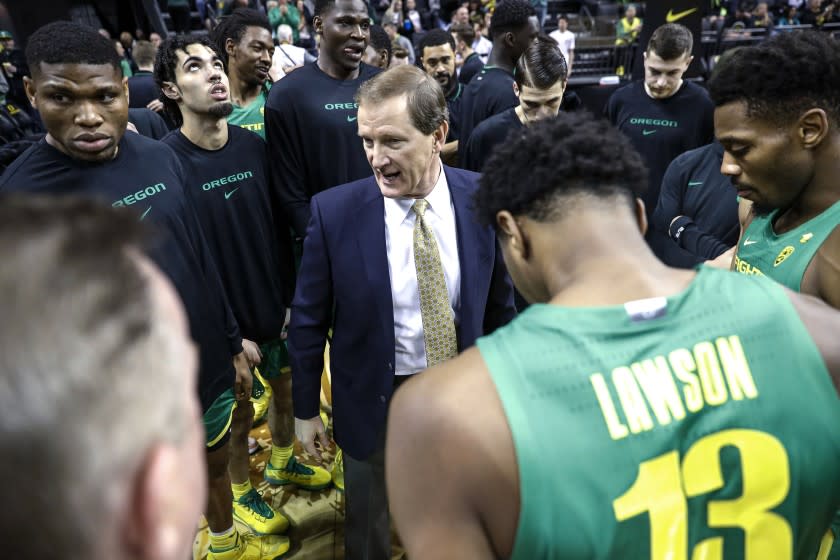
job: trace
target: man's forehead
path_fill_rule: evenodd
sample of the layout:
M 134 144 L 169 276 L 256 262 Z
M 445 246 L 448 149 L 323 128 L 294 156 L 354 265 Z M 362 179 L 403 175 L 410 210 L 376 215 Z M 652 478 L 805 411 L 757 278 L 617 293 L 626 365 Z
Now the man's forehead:
M 32 77 L 36 83 L 52 81 L 86 82 L 90 80 L 104 81 L 111 80 L 115 82 L 123 81 L 122 70 L 111 64 L 69 63 L 52 63 L 40 62 Z
M 200 43 L 194 43 L 187 45 L 182 49 L 176 49 L 176 55 L 180 63 L 191 57 L 206 59 L 210 59 L 219 58 L 219 56 L 210 48 Z
M 424 59 L 433 58 L 437 58 L 445 56 L 451 56 L 454 54 L 450 44 L 446 43 L 441 45 L 428 46 L 424 47 L 424 51 L 423 56 Z
M 368 15 L 365 5 L 361 0 L 337 0 L 329 14 L 336 18 L 341 17 L 356 16 L 366 18 Z
M 650 51 L 646 54 L 645 61 L 648 66 L 659 69 L 678 69 L 685 65 L 691 55 L 687 52 L 676 58 L 665 60 L 654 51 Z

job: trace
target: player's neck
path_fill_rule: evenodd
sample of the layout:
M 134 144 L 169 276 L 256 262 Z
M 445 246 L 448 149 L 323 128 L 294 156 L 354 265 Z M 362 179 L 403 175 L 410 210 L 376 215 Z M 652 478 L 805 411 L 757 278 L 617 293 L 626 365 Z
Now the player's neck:
M 556 231 L 545 240 L 546 245 L 553 239 L 575 239 L 574 243 L 567 243 L 554 251 L 554 258 L 547 262 L 544 272 L 550 303 L 559 305 L 588 307 L 616 305 L 635 300 L 672 295 L 680 292 L 689 284 L 696 272 L 673 269 L 666 266 L 651 252 L 632 219 L 617 216 L 613 219 L 601 212 L 578 216 L 564 231 Z M 534 251 L 546 250 L 535 246 Z
M 214 151 L 220 149 L 225 146 L 228 140 L 228 124 L 224 117 L 219 118 L 209 115 L 183 114 L 184 122 L 180 130 L 183 135 L 192 143 L 206 150 Z
M 355 80 L 360 75 L 361 63 L 357 68 L 350 70 L 325 56 L 318 56 L 317 63 L 319 69 L 330 77 L 337 80 Z
M 510 59 L 509 53 L 503 47 L 497 48 L 495 45 L 488 58 L 487 66 L 491 66 L 500 68 L 512 74 L 513 72 L 514 64 Z
M 233 67 L 231 67 L 229 77 L 230 96 L 231 102 L 240 107 L 245 107 L 258 98 L 262 91 L 262 84 L 247 81 L 241 78 Z

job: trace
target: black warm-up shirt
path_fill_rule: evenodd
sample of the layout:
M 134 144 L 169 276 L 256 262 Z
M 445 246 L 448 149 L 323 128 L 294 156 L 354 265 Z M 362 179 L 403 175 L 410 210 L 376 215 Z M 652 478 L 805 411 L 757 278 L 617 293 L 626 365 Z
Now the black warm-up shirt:
M 684 152 L 710 143 L 714 136 L 713 114 L 714 108 L 707 92 L 701 87 L 691 82 L 685 82 L 675 94 L 665 99 L 653 99 L 645 91 L 643 81 L 636 81 L 615 91 L 607 102 L 606 113 L 610 122 L 625 134 L 642 156 L 649 170 L 649 187 L 642 197 L 645 203 L 649 221 L 658 201 L 661 182 L 667 168 L 673 159 Z
M 128 131 L 121 139 L 117 156 L 108 162 L 87 162 L 73 159 L 42 140 L 18 157 L 0 178 L 0 192 L 89 196 L 108 203 L 115 207 L 126 207 L 136 212 L 139 220 L 153 223 L 155 234 L 150 256 L 174 284 L 184 304 L 189 319 L 191 334 L 200 350 L 199 393 L 205 412 L 222 392 L 234 386 L 232 356 L 241 352 L 241 340 L 238 327 L 226 299 L 219 277 L 188 193 L 184 187 L 184 173 L 176 156 L 167 145 Z
M 370 176 L 372 172 L 365 155 L 362 142 L 357 133 L 357 107 L 354 97 L 360 85 L 381 71 L 376 68 L 361 63 L 358 79 L 350 80 L 336 80 L 326 74 L 315 64 L 308 64 L 289 74 L 271 88 L 265 107 L 266 138 L 269 149 L 269 162 L 272 183 L 277 186 L 279 200 L 288 213 L 297 236 L 304 236 L 310 215 L 310 199 L 316 194 L 332 187 Z
M 485 66 L 470 82 L 466 87 L 463 96 L 460 113 L 460 121 L 459 142 L 467 142 L 474 128 L 482 121 L 517 105 L 518 99 L 513 90 L 514 80 L 512 74 L 500 68 L 493 66 Z M 462 154 L 460 162 L 462 167 L 464 162 Z
M 285 309 L 293 295 L 294 271 L 288 225 L 282 217 L 275 221 L 269 180 L 266 144 L 259 135 L 237 126 L 228 126 L 229 141 L 219 150 L 206 150 L 194 144 L 178 130 L 171 133 L 162 141 L 171 147 L 180 158 L 187 178 L 186 184 L 234 314 L 244 337 L 262 343 L 280 338 L 285 316 Z
M 456 81 L 455 86 L 446 99 L 447 107 L 449 115 L 449 129 L 446 140 L 448 142 L 459 140 L 460 136 L 460 116 L 463 93 L 463 86 Z
M 481 172 L 485 162 L 490 156 L 497 145 L 503 142 L 511 131 L 520 129 L 524 126 L 516 114 L 515 107 L 506 110 L 483 121 L 474 129 L 462 152 L 462 168 L 477 172 Z
M 477 53 L 473 52 L 467 57 L 462 66 L 458 78 L 459 82 L 465 85 L 469 84 L 473 77 L 477 74 L 484 68 L 484 64 L 481 60 Z
M 129 121 L 137 127 L 137 132 L 142 135 L 156 140 L 160 140 L 170 132 L 164 119 L 158 114 L 146 108 L 129 108 Z
M 736 244 L 740 231 L 737 196 L 729 178 L 720 172 L 724 149 L 720 143 L 714 143 L 689 151 L 677 157 L 668 167 L 663 180 L 658 204 L 655 211 L 652 226 L 668 234 L 674 242 L 672 250 L 667 252 L 663 261 L 673 266 L 689 266 L 715 258 Z

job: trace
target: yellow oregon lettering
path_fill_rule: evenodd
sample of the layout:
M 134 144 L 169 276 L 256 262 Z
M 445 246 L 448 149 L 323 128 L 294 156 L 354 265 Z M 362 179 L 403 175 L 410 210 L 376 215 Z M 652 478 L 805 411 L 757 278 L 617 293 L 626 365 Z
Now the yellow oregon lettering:
M 666 425 L 670 423 L 672 418 L 679 420 L 685 417 L 685 410 L 675 383 L 664 357 L 660 356 L 652 360 L 648 359 L 631 365 L 631 369 L 660 425 Z
M 703 408 L 704 403 L 702 391 L 699 379 L 696 374 L 696 365 L 690 351 L 686 349 L 677 349 L 669 354 L 669 363 L 677 379 L 684 384 L 683 393 L 686 408 L 691 412 L 696 412 Z
M 627 367 L 620 367 L 613 370 L 612 375 L 612 380 L 619 398 L 631 432 L 635 434 L 643 431 L 647 431 L 653 429 L 653 422 L 649 413 L 643 397 L 630 369 Z
M 693 350 L 695 361 L 697 365 L 705 402 L 710 405 L 715 406 L 722 404 L 727 400 L 727 393 L 719 363 L 716 355 L 714 346 L 709 342 L 703 342 L 696 344 Z
M 629 432 L 628 428 L 620 420 L 609 392 L 606 382 L 601 373 L 596 373 L 590 376 L 591 385 L 592 384 L 610 435 L 612 439 L 617 440 L 621 439 L 627 436 Z
M 714 342 L 723 367 L 731 397 L 735 400 L 741 400 L 745 397 L 753 399 L 759 395 L 742 347 L 739 336 L 731 336 L 727 338 L 720 337 Z
M 739 337 L 732 335 L 697 343 L 692 349 L 678 348 L 663 356 L 657 356 L 612 369 L 609 381 L 600 373 L 591 374 L 590 379 L 610 437 L 615 440 L 653 429 L 655 425 L 666 426 L 673 422 L 684 419 L 687 413 L 696 413 L 706 406 L 719 406 L 730 400 L 757 399 L 759 392 Z M 617 395 L 617 403 L 612 396 Z

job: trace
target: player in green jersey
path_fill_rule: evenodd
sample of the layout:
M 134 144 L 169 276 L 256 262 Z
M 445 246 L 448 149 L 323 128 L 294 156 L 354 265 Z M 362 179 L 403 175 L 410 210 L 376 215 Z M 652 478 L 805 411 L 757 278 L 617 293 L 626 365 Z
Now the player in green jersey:
M 535 124 L 510 139 L 485 166 L 476 203 L 479 220 L 494 226 L 516 288 L 534 305 L 507 326 L 477 341 L 478 346 L 406 383 L 394 396 L 389 417 L 386 472 L 391 509 L 410 558 L 612 559 L 717 558 L 756 560 L 806 559 L 818 545 L 840 500 L 840 437 L 836 432 L 840 416 L 840 349 L 836 343 L 840 314 L 818 300 L 790 292 L 774 282 L 706 267 L 695 270 L 672 269 L 659 262 L 644 242 L 645 210 L 637 195 L 647 182 L 641 159 L 622 135 L 605 122 L 572 112 Z
M 796 291 L 816 296 L 840 310 L 840 129 L 840 51 L 832 38 L 818 31 L 778 35 L 757 46 L 739 49 L 720 62 L 710 83 L 710 92 L 714 103 L 716 135 L 726 149 L 720 171 L 730 177 L 741 198 L 742 231 L 732 265 L 741 274 L 765 275 Z M 838 512 L 826 545 L 840 538 L 840 516 Z M 832 546 L 830 557 L 824 547 L 817 558 L 840 559 L 840 546 Z
M 271 84 L 269 74 L 275 49 L 267 16 L 256 10 L 241 7 L 222 20 L 213 33 L 212 38 L 226 58 L 227 72 L 230 82 L 230 92 L 234 110 L 227 118 L 228 122 L 255 132 L 265 140 L 264 115 L 264 107 Z

